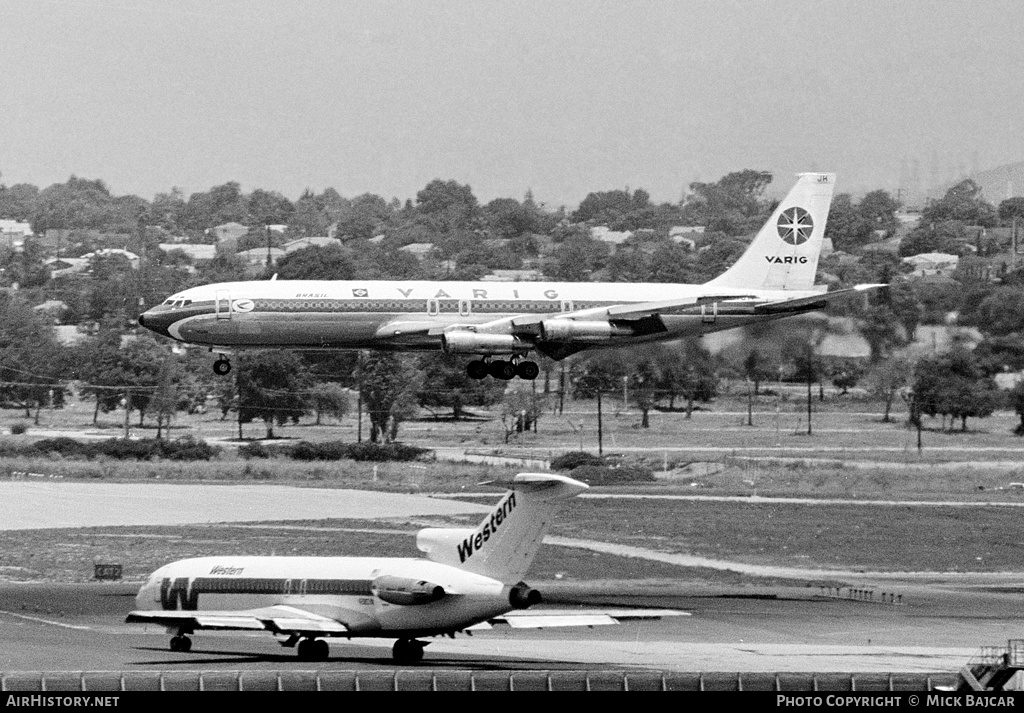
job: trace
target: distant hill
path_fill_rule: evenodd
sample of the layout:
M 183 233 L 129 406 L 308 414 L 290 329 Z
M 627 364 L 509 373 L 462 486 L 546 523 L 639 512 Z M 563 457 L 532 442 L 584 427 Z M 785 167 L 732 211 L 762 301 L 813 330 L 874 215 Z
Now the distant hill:
M 1011 197 L 1024 196 L 1024 161 L 1007 164 L 995 168 L 977 172 L 967 177 L 975 181 L 982 189 L 982 194 L 985 200 L 998 207 L 999 203 Z M 957 182 L 945 184 L 929 193 L 929 198 L 941 199 L 945 194 Z

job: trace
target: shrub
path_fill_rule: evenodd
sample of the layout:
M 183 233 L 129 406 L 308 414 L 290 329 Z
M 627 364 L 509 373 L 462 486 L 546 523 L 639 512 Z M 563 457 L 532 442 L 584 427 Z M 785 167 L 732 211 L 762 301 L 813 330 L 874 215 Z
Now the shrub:
M 191 437 L 186 437 L 178 440 L 160 442 L 160 454 L 166 459 L 181 461 L 210 460 L 219 453 L 220 449 L 201 440 L 197 440 Z
M 144 439 L 134 440 L 111 438 L 96 445 L 98 453 L 117 460 L 149 460 L 161 454 L 162 449 L 159 441 L 155 439 Z
M 258 458 L 265 459 L 270 458 L 272 454 L 271 450 L 266 447 L 260 442 L 251 442 L 238 447 L 238 453 L 241 458 L 248 459 Z
M 28 424 L 20 422 L 11 425 L 10 430 L 13 435 L 20 435 L 26 433 L 28 429 Z
M 289 449 L 288 456 L 296 460 L 309 461 L 325 460 L 332 461 L 348 458 L 348 448 L 344 443 L 337 441 L 316 444 L 304 441 L 300 441 Z
M 92 458 L 95 454 L 95 447 L 90 444 L 84 443 L 68 437 L 57 437 L 55 438 L 43 439 L 32 444 L 31 449 L 37 453 L 44 454 L 57 454 L 64 457 L 81 458 Z
M 376 462 L 391 461 L 413 461 L 430 450 L 414 446 L 396 443 L 385 444 L 369 443 L 358 443 L 348 445 L 348 457 L 357 461 L 372 461 Z
M 317 443 L 302 441 L 289 448 L 286 454 L 293 459 L 307 461 L 333 461 L 345 459 L 379 462 L 392 461 L 412 461 L 429 451 L 425 449 L 409 445 L 393 443 L 389 444 L 365 443 L 346 444 L 340 441 Z
M 572 471 L 583 466 L 594 466 L 599 467 L 604 465 L 604 459 L 589 453 L 581 451 L 575 451 L 563 454 L 553 459 L 550 465 L 551 470 L 556 471 Z

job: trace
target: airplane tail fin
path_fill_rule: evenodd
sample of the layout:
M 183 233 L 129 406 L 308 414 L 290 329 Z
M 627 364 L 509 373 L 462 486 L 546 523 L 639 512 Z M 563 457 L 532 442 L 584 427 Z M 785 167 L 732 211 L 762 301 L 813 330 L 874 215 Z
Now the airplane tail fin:
M 725 273 L 705 284 L 716 287 L 779 290 L 811 290 L 814 286 L 816 270 L 835 182 L 835 173 L 800 173 L 795 185 L 780 203 L 767 223 L 763 226 L 742 256 Z
M 502 581 L 507 584 L 517 583 L 523 578 L 538 551 L 547 528 L 562 503 L 589 488 L 585 484 L 567 477 L 553 474 L 522 473 L 515 476 L 512 488 L 476 528 L 427 528 L 417 534 L 417 546 L 432 561 L 453 566 Z

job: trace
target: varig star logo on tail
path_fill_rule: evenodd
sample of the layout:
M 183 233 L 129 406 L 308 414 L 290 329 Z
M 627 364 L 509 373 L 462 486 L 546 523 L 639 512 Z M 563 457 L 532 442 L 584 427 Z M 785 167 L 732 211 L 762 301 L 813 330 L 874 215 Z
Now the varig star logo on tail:
M 358 298 L 363 296 L 363 298 L 368 297 L 368 290 L 363 288 L 352 289 L 353 296 Z
M 813 220 L 807 211 L 798 207 L 793 207 L 782 212 L 778 220 L 777 227 L 780 238 L 791 245 L 799 245 L 807 241 L 811 236 L 813 228 Z

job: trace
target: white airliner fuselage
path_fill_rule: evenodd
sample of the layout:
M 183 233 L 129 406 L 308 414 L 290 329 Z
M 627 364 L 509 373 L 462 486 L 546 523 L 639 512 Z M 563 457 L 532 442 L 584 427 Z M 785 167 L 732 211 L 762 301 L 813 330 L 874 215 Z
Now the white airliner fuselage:
M 214 284 L 182 291 L 139 317 L 141 326 L 179 341 L 206 346 L 223 353 L 242 348 L 435 350 L 483 357 L 466 366 L 470 377 L 536 378 L 537 364 L 521 358 L 533 350 L 559 360 L 584 349 L 604 348 L 693 336 L 819 309 L 835 294 L 813 285 L 834 183 L 834 174 L 803 174 L 737 262 L 718 278 L 704 284 L 608 283 L 371 281 L 251 281 Z M 216 373 L 228 373 L 229 364 L 223 356 L 215 365 Z
M 523 473 L 513 478 L 513 487 L 475 528 L 426 528 L 417 534 L 417 545 L 428 559 L 376 557 L 290 557 L 220 556 L 186 559 L 163 566 L 152 574 L 136 595 L 137 609 L 126 616 L 129 623 L 158 623 L 174 633 L 171 650 L 190 651 L 192 633 L 201 630 L 240 630 L 269 631 L 280 637 L 283 646 L 297 646 L 300 658 L 322 660 L 329 656 L 328 638 L 395 638 L 394 657 L 402 663 L 420 660 L 424 644 L 415 637 L 447 635 L 506 622 L 517 628 L 614 624 L 625 618 L 656 618 L 681 614 L 669 611 L 568 613 L 557 611 L 523 611 L 540 602 L 541 594 L 522 581 L 542 542 L 545 531 L 562 503 L 587 489 L 587 485 L 562 475 Z

